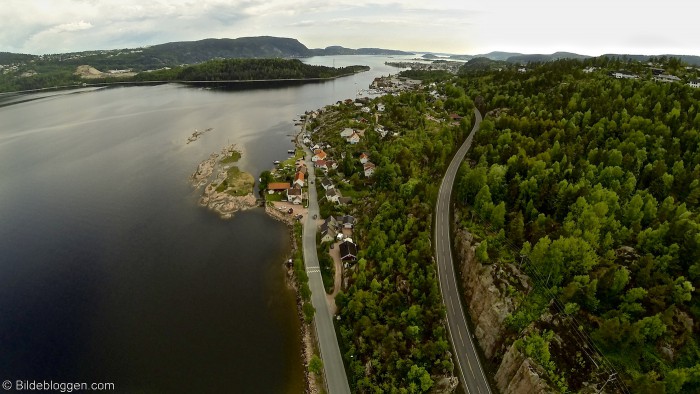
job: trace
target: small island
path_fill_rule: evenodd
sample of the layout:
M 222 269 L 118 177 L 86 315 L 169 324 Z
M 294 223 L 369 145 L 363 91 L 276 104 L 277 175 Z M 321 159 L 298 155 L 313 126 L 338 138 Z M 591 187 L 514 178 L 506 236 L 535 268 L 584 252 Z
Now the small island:
M 191 175 L 191 182 L 196 189 L 205 185 L 203 194 L 199 201 L 201 206 L 205 206 L 219 213 L 221 217 L 226 219 L 231 218 L 236 211 L 252 208 L 256 206 L 256 199 L 253 194 L 254 178 L 251 174 L 240 170 L 235 164 L 243 155 L 234 144 L 222 149 L 221 153 L 213 153 L 205 160 L 200 163 L 196 172 Z

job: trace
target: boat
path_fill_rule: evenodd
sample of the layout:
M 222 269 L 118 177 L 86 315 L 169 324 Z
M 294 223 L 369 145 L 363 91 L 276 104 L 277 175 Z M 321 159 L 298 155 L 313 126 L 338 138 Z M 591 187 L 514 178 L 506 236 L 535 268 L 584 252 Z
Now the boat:
M 275 160 L 273 163 L 273 164 L 278 165 L 280 164 L 280 161 L 279 160 Z
M 287 151 L 289 154 L 294 154 L 295 152 L 295 150 L 291 149 Z

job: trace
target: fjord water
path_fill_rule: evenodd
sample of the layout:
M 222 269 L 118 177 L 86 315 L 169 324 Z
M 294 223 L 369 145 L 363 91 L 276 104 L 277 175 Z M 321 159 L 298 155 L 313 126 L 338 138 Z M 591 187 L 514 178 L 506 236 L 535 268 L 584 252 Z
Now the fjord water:
M 357 89 L 366 88 L 375 76 L 397 72 L 383 65 L 384 57 L 308 58 L 309 63 L 332 65 L 367 64 L 373 68 L 370 72 L 323 83 L 219 91 L 175 85 L 80 90 L 0 98 L 0 166 L 0 380 L 114 382 L 118 391 L 171 392 L 303 392 L 303 375 L 294 294 L 285 285 L 282 264 L 290 249 L 287 229 L 259 209 L 238 213 L 228 221 L 197 205 L 199 194 L 186 181 L 199 162 L 232 142 L 244 151 L 239 167 L 256 175 L 286 154 L 292 146 L 290 134 L 297 132 L 291 121 L 299 114 L 355 95 Z M 191 144 L 185 142 L 195 129 L 200 129 L 214 128 Z

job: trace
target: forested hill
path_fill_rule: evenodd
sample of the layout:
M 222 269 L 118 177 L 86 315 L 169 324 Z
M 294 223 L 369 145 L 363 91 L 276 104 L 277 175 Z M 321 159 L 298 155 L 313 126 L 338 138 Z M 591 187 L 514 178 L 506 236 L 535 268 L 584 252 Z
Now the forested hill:
M 603 57 L 585 61 L 562 60 L 539 65 L 520 73 L 515 66 L 496 71 L 467 71 L 457 85 L 476 97 L 488 111 L 457 181 L 457 200 L 464 210 L 462 227 L 483 235 L 476 257 L 487 265 L 517 261 L 537 284 L 528 294 L 513 293 L 517 309 L 507 317 L 504 344 L 514 343 L 543 366 L 550 384 L 564 392 L 581 392 L 598 376 L 612 376 L 593 362 L 578 341 L 585 335 L 617 370 L 616 381 L 607 385 L 605 392 L 662 393 L 700 393 L 700 169 L 700 90 L 683 83 L 663 83 L 647 78 L 620 80 L 607 75 L 610 70 L 629 69 L 641 73 L 647 64 L 627 63 Z M 690 72 L 697 79 L 697 72 L 670 60 L 660 66 L 675 73 Z M 577 336 L 564 332 L 569 325 L 585 333 Z M 595 72 L 583 72 L 585 66 L 599 67 Z M 559 326 L 554 321 L 572 322 Z
M 0 53 L 0 65 L 23 64 L 36 68 L 55 67 L 76 67 L 80 65 L 87 64 L 100 70 L 117 69 L 130 69 L 137 71 L 151 70 L 188 64 L 195 64 L 214 59 L 229 58 L 301 58 L 315 56 L 354 55 L 407 55 L 412 53 L 394 50 L 375 48 L 363 48 L 355 49 L 333 46 L 322 49 L 310 49 L 296 39 L 266 36 L 244 37 L 233 39 L 207 39 L 195 41 L 171 42 L 147 47 L 112 50 L 96 50 L 72 53 L 63 53 L 40 56 L 8 53 Z
M 299 59 L 225 59 L 221 60 L 214 60 L 193 66 L 179 67 L 167 70 L 160 70 L 152 72 L 139 73 L 134 79 L 142 81 L 219 81 L 248 80 L 295 79 L 315 79 L 332 78 L 368 70 L 368 66 L 352 66 L 340 68 L 336 68 L 304 64 Z

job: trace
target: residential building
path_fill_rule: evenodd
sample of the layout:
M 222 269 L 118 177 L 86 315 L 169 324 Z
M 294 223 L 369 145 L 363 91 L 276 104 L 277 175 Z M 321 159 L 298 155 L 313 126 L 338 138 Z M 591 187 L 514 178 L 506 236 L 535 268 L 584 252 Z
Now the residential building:
M 303 172 L 298 172 L 295 174 L 295 178 L 293 184 L 299 186 L 297 187 L 303 188 L 304 186 L 304 180 L 305 176 Z
M 366 177 L 370 177 L 374 174 L 376 165 L 372 164 L 374 163 L 368 162 L 363 165 L 364 173 Z
M 322 179 L 321 184 L 325 191 L 329 189 L 334 188 L 334 186 L 331 180 L 327 178 L 323 178 L 325 179 Z
M 315 162 L 321 160 L 325 160 L 327 156 L 327 154 L 321 149 L 317 149 L 314 151 L 314 155 L 312 157 L 312 161 Z
M 346 139 L 352 135 L 355 131 L 351 128 L 344 128 L 340 133 L 340 135 L 341 137 Z
M 337 189 L 328 189 L 325 194 L 327 200 L 335 203 L 339 203 L 338 202 L 340 195 L 336 190 Z
M 356 221 L 354 217 L 350 215 L 346 215 L 341 217 L 342 220 L 341 220 L 343 227 L 344 228 L 348 229 L 352 229 L 354 226 Z
M 291 188 L 287 189 L 287 200 L 292 203 L 298 205 L 302 204 L 302 190 L 299 188 Z
M 673 75 L 663 74 L 659 74 L 654 77 L 654 80 L 657 81 L 666 83 L 677 82 L 681 81 L 682 80 L 678 77 Z
M 359 158 L 360 163 L 363 164 L 367 163 L 369 161 L 369 157 L 366 153 L 362 153 Z
M 637 75 L 622 71 L 615 71 L 617 72 L 612 72 L 610 75 L 617 79 L 636 79 L 640 78 Z
M 351 144 L 355 144 L 359 143 L 360 139 L 360 135 L 358 133 L 354 132 L 352 132 L 354 133 L 345 140 Z
M 349 238 L 348 238 L 339 245 L 341 260 L 345 262 L 348 261 L 355 261 L 357 257 L 357 245 Z
M 335 240 L 337 236 L 337 231 L 330 225 L 326 222 L 325 222 L 320 225 L 321 238 L 321 242 L 331 242 Z
M 692 80 L 694 81 L 690 81 L 688 85 L 694 88 L 700 88 L 700 80 Z
M 273 183 L 269 183 L 267 189 L 269 194 L 273 194 L 274 192 L 278 192 L 289 189 L 291 185 L 287 182 L 271 182 Z

